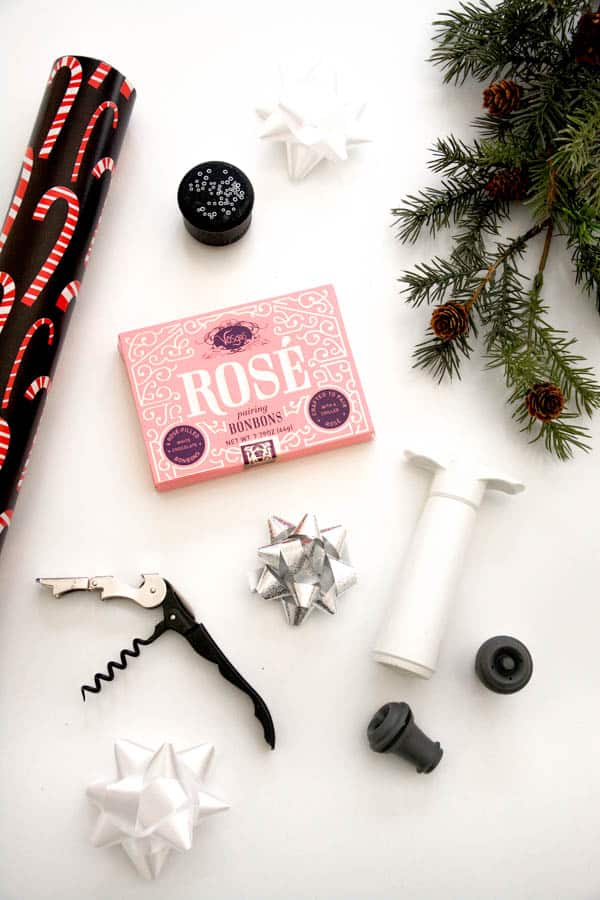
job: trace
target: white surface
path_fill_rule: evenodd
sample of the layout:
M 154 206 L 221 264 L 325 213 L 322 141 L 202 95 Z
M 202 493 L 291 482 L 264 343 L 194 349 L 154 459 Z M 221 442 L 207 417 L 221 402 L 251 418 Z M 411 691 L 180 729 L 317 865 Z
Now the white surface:
M 182 900 L 388 900 L 398 897 L 428 900 L 557 900 L 598 897 L 597 851 L 600 820 L 599 630 L 598 543 L 600 416 L 595 424 L 596 453 L 564 465 L 527 446 L 504 408 L 502 379 L 472 363 L 460 384 L 439 387 L 410 367 L 409 354 L 428 317 L 403 307 L 395 280 L 402 270 L 434 252 L 432 241 L 404 249 L 393 239 L 388 208 L 426 181 L 426 148 L 438 134 L 456 130 L 480 108 L 479 88 L 449 89 L 425 59 L 438 0 L 364 6 L 309 0 L 295 7 L 270 0 L 216 4 L 107 1 L 102 4 L 2 0 L 0 7 L 0 206 L 6 208 L 51 62 L 66 51 L 99 55 L 123 69 L 139 89 L 138 101 L 0 568 L 0 707 L 2 718 L 0 876 L 1 900 L 133 900 L 168 896 Z M 335 283 L 378 433 L 376 442 L 159 495 L 153 490 L 115 337 L 120 330 L 330 281 Z M 417 442 L 436 451 L 480 452 L 529 485 L 518 498 L 489 494 L 481 508 L 436 676 L 424 683 L 373 663 L 370 653 L 399 562 L 425 498 L 429 477 L 401 463 L 401 449 Z M 156 884 L 143 883 L 120 850 L 96 850 L 88 843 L 93 816 L 83 792 L 91 779 L 111 776 L 116 736 L 150 745 L 216 743 L 217 755 L 209 787 L 232 800 L 232 810 L 206 824 L 192 853 L 171 860 Z M 355 150 L 346 165 L 320 168 L 299 184 L 290 183 L 278 148 L 257 141 L 254 104 L 275 74 L 278 53 L 330 54 L 363 85 L 377 142 Z M 33 583 L 36 575 L 112 573 L 130 579 L 157 568 L 176 583 L 232 659 L 267 698 L 277 724 L 278 750 L 268 751 L 249 703 L 176 635 L 164 636 L 84 707 L 78 688 L 133 638 L 151 633 L 153 614 L 124 603 L 103 604 L 87 593 L 56 600 Z M 336 620 L 315 614 L 302 629 L 287 629 L 281 611 L 249 594 L 245 581 L 269 511 L 294 518 L 309 508 L 327 523 L 345 522 L 362 581 L 345 596 Z M 242 242 L 219 252 L 196 244 L 184 231 L 174 200 L 178 181 L 191 164 L 216 155 L 245 168 L 257 188 L 256 218 Z M 381 703 L 393 699 L 410 701 L 419 724 L 446 749 L 442 763 L 431 776 L 419 776 L 398 760 L 374 755 L 366 746 L 365 725 Z M 488 693 L 473 676 L 474 653 L 485 638 L 506 631 L 528 642 L 536 664 L 532 684 L 512 698 Z M 567 260 L 553 247 L 547 275 L 556 320 L 580 335 L 582 351 L 598 364 L 600 323 L 591 303 L 574 292 Z

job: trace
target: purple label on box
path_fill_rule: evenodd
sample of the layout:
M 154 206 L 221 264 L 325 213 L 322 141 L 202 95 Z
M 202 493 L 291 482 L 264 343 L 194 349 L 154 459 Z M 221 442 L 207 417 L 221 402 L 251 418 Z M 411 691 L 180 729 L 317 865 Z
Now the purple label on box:
M 322 389 L 312 396 L 309 403 L 309 414 L 314 423 L 323 429 L 332 429 L 340 427 L 347 421 L 350 413 L 350 406 L 347 397 L 339 391 L 334 389 Z
M 204 453 L 206 444 L 204 437 L 200 431 L 192 426 L 180 425 L 171 429 L 166 435 L 163 442 L 163 447 L 165 454 L 170 461 L 178 465 L 190 465 L 198 461 Z

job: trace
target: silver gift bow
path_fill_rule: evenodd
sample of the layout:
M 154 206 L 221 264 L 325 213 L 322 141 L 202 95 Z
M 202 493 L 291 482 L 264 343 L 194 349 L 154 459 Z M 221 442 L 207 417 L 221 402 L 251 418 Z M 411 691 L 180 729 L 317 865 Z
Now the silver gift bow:
M 281 602 L 289 625 L 299 626 L 306 620 L 315 607 L 334 615 L 339 596 L 355 584 L 357 579 L 355 568 L 341 558 L 346 538 L 346 529 L 341 525 L 320 529 L 315 514 L 305 514 L 297 525 L 276 516 L 267 519 L 271 543 L 259 548 L 258 555 L 264 565 L 250 576 L 251 589 L 264 598 Z

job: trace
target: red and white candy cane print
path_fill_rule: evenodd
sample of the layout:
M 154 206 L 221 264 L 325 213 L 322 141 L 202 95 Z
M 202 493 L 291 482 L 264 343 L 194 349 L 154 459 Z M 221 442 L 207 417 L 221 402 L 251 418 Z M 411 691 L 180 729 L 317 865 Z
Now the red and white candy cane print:
M 50 85 L 59 70 L 67 66 L 71 72 L 69 84 L 64 94 L 57 112 L 39 152 L 40 157 L 47 158 L 51 152 L 70 111 L 82 82 L 82 68 L 79 60 L 71 56 L 65 56 L 56 61 L 49 79 Z
M 27 189 L 31 176 L 34 161 L 32 148 L 28 147 L 25 153 L 21 171 L 16 190 L 0 235 L 0 251 L 1 251 L 13 225 Z
M 76 157 L 71 178 L 72 183 L 76 182 L 77 180 L 86 148 L 93 130 L 100 116 L 107 110 L 111 110 L 113 118 L 112 125 L 113 129 L 116 129 L 118 124 L 118 108 L 113 101 L 105 101 L 100 104 L 92 115 L 84 132 Z
M 57 300 L 55 305 L 62 311 L 65 312 L 72 300 L 76 298 L 80 287 L 80 281 L 77 280 L 73 280 L 63 289 Z
M 108 74 L 111 70 L 111 65 L 101 61 L 88 81 L 88 85 L 95 89 L 99 88 Z
M 12 391 L 23 357 L 33 336 L 40 327 L 45 326 L 48 328 L 48 346 L 52 345 L 54 340 L 55 330 L 52 320 L 44 317 L 35 321 L 26 333 L 22 341 L 11 369 L 5 389 L 2 402 L 2 409 L 6 409 L 9 404 Z
M 6 527 L 10 526 L 13 515 L 13 509 L 8 509 L 0 514 L 0 534 Z
M 44 375 L 43 376 L 39 376 L 31 382 L 24 395 L 26 399 L 33 400 L 38 393 L 42 390 L 49 390 L 51 383 L 50 376 Z
M 6 421 L 2 418 L 0 418 L 0 470 L 4 464 L 8 451 L 10 443 L 11 435 L 10 427 Z
M 115 165 L 114 160 L 110 157 L 104 157 L 97 162 L 92 171 L 93 176 L 99 179 L 105 171 L 109 171 L 112 175 L 115 169 Z
M 120 94 L 127 100 L 129 99 L 133 90 L 133 87 L 126 77 L 124 79 L 120 89 Z
M 0 332 L 4 326 L 12 308 L 15 299 L 16 289 L 14 280 L 8 273 L 0 271 L 0 287 L 2 287 L 2 299 L 0 302 Z
M 67 204 L 67 213 L 63 227 L 52 249 L 34 280 L 20 301 L 29 307 L 34 303 L 58 265 L 66 250 L 73 236 L 79 218 L 79 201 L 76 195 L 70 189 L 62 187 L 52 187 L 42 196 L 33 214 L 33 219 L 39 221 L 44 220 L 51 205 L 58 200 L 64 200 Z

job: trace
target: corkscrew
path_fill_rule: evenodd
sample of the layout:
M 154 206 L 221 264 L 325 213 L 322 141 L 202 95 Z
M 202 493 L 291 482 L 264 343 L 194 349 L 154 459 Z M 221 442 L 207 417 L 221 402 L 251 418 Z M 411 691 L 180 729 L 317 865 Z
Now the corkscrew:
M 137 658 L 140 654 L 140 648 L 152 643 L 168 630 L 173 630 L 185 637 L 195 651 L 201 656 L 217 666 L 222 677 L 248 695 L 253 702 L 255 714 L 263 728 L 265 739 L 273 750 L 275 746 L 275 729 L 269 709 L 263 699 L 235 668 L 216 643 L 202 623 L 197 622 L 190 610 L 169 582 L 158 574 L 142 574 L 142 584 L 136 588 L 124 583 L 112 576 L 98 576 L 90 578 L 39 578 L 38 583 L 51 588 L 55 598 L 74 591 L 100 591 L 100 600 L 119 598 L 129 599 L 146 609 L 162 607 L 163 619 L 157 623 L 152 634 L 146 639 L 134 638 L 131 649 L 123 649 L 119 655 L 119 660 L 112 660 L 107 665 L 107 674 L 97 673 L 94 677 L 94 685 L 83 685 L 81 689 L 84 702 L 86 698 L 86 692 L 96 694 L 102 690 L 102 682 L 114 681 L 115 671 L 127 669 L 127 658 Z

